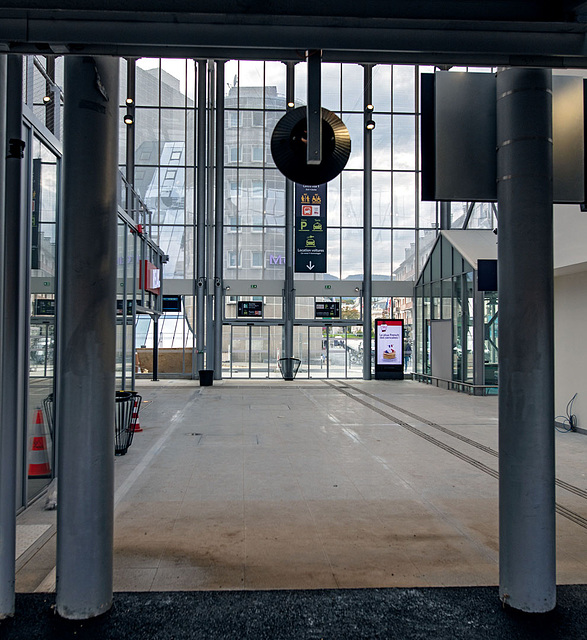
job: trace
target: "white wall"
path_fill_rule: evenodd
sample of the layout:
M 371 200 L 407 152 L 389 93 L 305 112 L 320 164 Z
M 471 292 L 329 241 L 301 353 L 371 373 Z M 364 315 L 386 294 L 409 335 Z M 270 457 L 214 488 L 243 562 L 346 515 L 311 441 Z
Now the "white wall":
M 576 391 L 578 394 L 573 406 L 573 413 L 577 415 L 579 428 L 587 429 L 587 286 L 587 270 L 572 274 L 555 276 L 554 283 L 555 325 L 555 415 L 564 415 L 567 404 Z M 584 242 L 587 236 L 583 236 Z

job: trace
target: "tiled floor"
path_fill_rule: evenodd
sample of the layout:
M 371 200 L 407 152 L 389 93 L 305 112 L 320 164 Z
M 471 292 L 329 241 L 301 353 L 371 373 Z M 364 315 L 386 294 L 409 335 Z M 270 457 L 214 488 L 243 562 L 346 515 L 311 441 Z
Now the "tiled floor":
M 140 415 L 142 429 L 126 456 L 116 458 L 115 591 L 450 586 L 497 585 L 497 397 L 471 397 L 408 381 L 224 381 L 202 388 L 192 381 L 143 382 L 137 387 L 145 400 Z M 583 583 L 587 574 L 587 484 L 584 465 L 587 435 L 556 433 L 558 476 L 577 490 L 559 487 L 556 500 L 579 518 L 558 517 L 558 583 Z M 47 590 L 54 564 L 54 538 L 17 573 L 19 591 Z M 41 502 L 21 516 L 19 523 L 49 523 L 55 514 L 41 511 Z

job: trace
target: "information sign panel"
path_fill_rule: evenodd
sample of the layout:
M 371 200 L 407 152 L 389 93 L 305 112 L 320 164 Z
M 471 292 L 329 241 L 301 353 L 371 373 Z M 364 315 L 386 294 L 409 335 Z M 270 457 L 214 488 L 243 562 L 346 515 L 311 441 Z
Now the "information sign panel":
M 303 185 L 295 183 L 295 273 L 326 273 L 326 258 L 327 236 L 326 213 L 326 184 L 312 185 Z
M 55 316 L 55 299 L 35 299 L 35 310 L 34 315 L 39 316 Z
M 322 302 L 315 302 L 315 318 L 340 318 L 340 303 L 337 301 L 324 301 Z
M 259 318 L 263 316 L 263 302 L 259 301 L 237 301 L 237 317 L 255 317 Z
M 164 295 L 162 298 L 162 312 L 181 312 L 181 296 L 177 295 L 172 296 L 168 296 Z
M 379 318 L 375 320 L 375 378 L 388 378 L 403 379 L 403 353 L 404 337 L 403 320 L 387 319 Z

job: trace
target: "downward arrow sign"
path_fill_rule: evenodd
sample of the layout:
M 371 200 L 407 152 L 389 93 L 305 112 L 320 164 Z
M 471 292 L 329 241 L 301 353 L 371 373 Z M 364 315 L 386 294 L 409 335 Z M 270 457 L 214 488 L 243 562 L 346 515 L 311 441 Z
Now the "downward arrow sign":
M 314 265 L 311 260 L 307 265 L 306 265 L 309 270 L 312 270 L 313 269 L 315 265 Z

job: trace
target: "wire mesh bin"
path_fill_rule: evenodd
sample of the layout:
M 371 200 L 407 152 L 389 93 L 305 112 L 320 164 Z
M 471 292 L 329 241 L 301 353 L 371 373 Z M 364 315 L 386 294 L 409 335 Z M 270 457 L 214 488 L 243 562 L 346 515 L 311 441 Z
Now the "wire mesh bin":
M 137 392 L 123 391 L 116 391 L 115 404 L 115 455 L 125 455 L 132 442 L 134 432 L 138 419 L 139 410 L 142 398 Z M 52 440 L 54 433 L 54 403 L 53 392 L 43 400 L 43 410 Z
M 300 366 L 301 360 L 297 358 L 289 357 L 291 358 L 282 358 L 278 360 L 278 365 L 284 380 L 294 380 Z
M 132 425 L 133 411 L 135 400 L 132 392 L 122 391 L 116 391 L 115 406 L 115 455 L 125 455 L 132 441 L 134 430 L 134 425 Z

